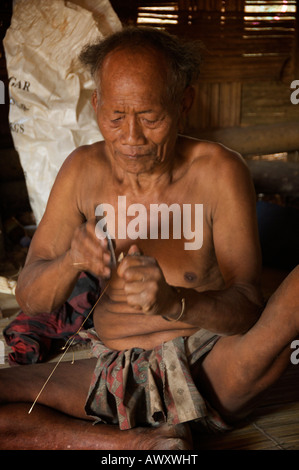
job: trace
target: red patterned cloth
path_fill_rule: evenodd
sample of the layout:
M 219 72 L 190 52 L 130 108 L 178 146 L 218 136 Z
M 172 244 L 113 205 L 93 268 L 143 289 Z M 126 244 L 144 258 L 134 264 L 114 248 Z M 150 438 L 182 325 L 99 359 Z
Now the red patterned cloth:
M 205 427 L 211 430 L 223 431 L 230 429 L 217 413 L 210 407 L 199 391 L 192 373 L 194 367 L 213 347 L 219 336 L 203 329 L 188 338 L 179 337 L 158 346 L 151 350 L 136 348 L 122 351 L 110 350 L 100 341 L 95 331 L 90 330 L 81 334 L 92 341 L 93 354 L 98 358 L 85 407 L 87 415 L 94 417 L 97 421 L 112 424 L 118 424 L 122 431 L 136 426 L 155 425 L 165 422 L 171 425 L 190 421 L 199 420 Z
M 67 301 L 59 308 L 50 313 L 43 313 L 33 316 L 26 315 L 24 312 L 20 312 L 16 318 L 4 329 L 3 334 L 7 344 L 13 349 L 9 356 L 9 361 L 10 365 L 19 365 L 30 364 L 44 361 L 48 359 L 50 355 L 57 353 L 62 345 L 70 337 L 76 333 L 90 311 L 99 296 L 100 290 L 99 283 L 97 279 L 86 273 L 81 273 L 79 278 L 71 295 Z M 85 323 L 83 328 L 91 328 L 93 324 L 92 314 Z M 75 340 L 83 341 L 79 334 Z

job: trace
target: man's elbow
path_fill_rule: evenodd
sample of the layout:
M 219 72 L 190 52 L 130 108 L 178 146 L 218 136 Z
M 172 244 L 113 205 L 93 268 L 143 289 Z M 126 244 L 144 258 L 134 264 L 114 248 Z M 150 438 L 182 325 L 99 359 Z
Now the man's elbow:
M 241 286 L 239 285 L 234 287 L 238 288 L 237 289 L 241 298 L 242 309 L 246 312 L 246 319 L 242 333 L 246 333 L 249 329 L 253 327 L 260 317 L 262 313 L 264 306 L 264 301 L 263 296 L 260 289 L 256 288 L 252 286 Z
M 36 303 L 36 295 L 32 296 L 32 289 L 27 289 L 21 284 L 18 283 L 16 287 L 15 294 L 16 299 L 18 304 L 20 308 L 26 315 L 30 316 L 34 316 L 41 313 L 50 313 L 44 308 L 41 310 Z
M 252 328 L 259 319 L 262 313 L 263 309 L 263 305 L 258 304 L 250 302 L 249 301 L 248 310 L 248 319 L 247 323 L 244 327 L 243 334 L 245 333 Z
M 19 284 L 18 283 L 16 287 L 15 294 L 16 300 L 21 310 L 26 314 L 31 316 L 35 315 L 35 313 L 31 306 L 29 302 L 26 301 L 26 295 L 24 295 L 24 292 L 22 286 L 21 288 Z

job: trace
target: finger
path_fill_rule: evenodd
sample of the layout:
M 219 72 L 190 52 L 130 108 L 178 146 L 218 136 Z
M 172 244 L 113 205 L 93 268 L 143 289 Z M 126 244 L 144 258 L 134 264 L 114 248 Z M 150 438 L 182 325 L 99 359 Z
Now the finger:
M 101 271 L 106 268 L 110 268 L 111 256 L 109 250 L 105 250 L 94 244 L 92 240 L 86 240 L 84 245 L 82 245 L 81 250 L 81 256 L 92 266 L 97 266 Z
M 137 281 L 146 283 L 153 282 L 159 284 L 162 278 L 161 271 L 156 265 L 143 265 L 135 266 L 133 265 L 124 270 L 122 278 L 126 283 L 133 282 Z
M 124 272 L 127 267 L 142 264 L 141 261 L 141 252 L 138 247 L 137 245 L 131 245 L 128 252 L 126 256 L 122 258 L 119 264 L 119 275 L 122 276 Z
M 143 292 L 135 294 L 131 294 L 127 295 L 127 302 L 129 306 L 142 311 L 145 313 L 151 310 L 152 306 L 152 302 L 147 296 L 145 291 L 143 291 Z
M 130 271 L 131 269 L 142 270 L 148 269 L 153 270 L 153 274 L 157 266 L 156 260 L 152 257 L 148 257 L 141 255 L 143 256 L 126 256 L 120 263 L 118 267 L 118 275 L 126 280 L 130 280 L 133 275 Z M 136 279 L 131 280 L 138 280 L 137 276 Z
M 86 230 L 85 234 L 86 240 L 89 244 L 91 251 L 90 255 L 95 256 L 95 259 L 102 256 L 103 260 L 105 264 L 109 264 L 111 258 L 110 251 L 108 245 L 108 241 L 106 237 L 101 239 L 96 236 L 95 228 L 95 224 L 94 220 L 89 220 L 86 224 L 85 228 Z
M 146 285 L 144 281 L 144 279 L 142 279 L 136 282 L 129 282 L 125 283 L 124 288 L 126 295 L 136 294 L 140 294 L 142 292 L 146 289 Z
M 91 218 L 84 224 L 85 226 L 86 235 L 87 233 L 91 239 L 95 241 L 96 244 L 101 246 L 103 250 L 107 250 L 108 252 L 108 242 L 107 237 L 105 232 L 101 231 L 102 230 L 97 227 L 97 222 L 96 218 Z
M 82 248 L 82 250 L 87 250 L 94 251 L 96 255 L 100 247 L 103 252 L 109 252 L 107 239 L 100 240 L 96 237 L 94 229 L 94 224 L 89 221 L 82 226 L 77 228 L 74 235 L 74 238 Z
M 137 266 L 139 267 L 133 266 L 134 267 L 130 266 L 132 267 L 127 268 L 124 273 L 122 277 L 122 278 L 126 283 L 130 283 L 135 282 L 143 283 L 150 279 L 151 277 L 151 269 L 150 271 L 147 267 Z
M 109 292 L 109 299 L 112 301 L 117 303 L 118 304 L 122 302 L 122 303 L 126 303 L 127 299 L 127 298 L 126 294 L 124 290 L 112 290 L 110 291 Z
M 137 245 L 131 245 L 131 246 L 128 251 L 128 255 L 130 255 L 137 256 L 142 254 L 140 250 Z
M 138 257 L 129 256 L 131 257 L 125 256 L 120 262 L 117 269 L 117 272 L 120 277 L 124 277 L 124 275 L 125 271 L 131 267 L 141 267 L 142 265 L 142 261 L 141 257 L 137 256 Z
M 130 283 L 125 285 L 125 291 L 127 295 L 127 300 L 129 305 L 134 306 L 140 306 L 145 313 L 151 310 L 156 303 L 157 299 L 157 286 L 155 282 L 150 281 L 146 283 Z
M 94 244 L 92 240 L 86 238 L 83 240 L 78 239 L 78 240 L 72 244 L 72 253 L 73 265 L 78 267 L 78 269 L 83 270 L 88 270 L 97 276 L 99 275 L 110 276 L 110 253 L 105 250 L 103 251 L 99 246 Z
M 140 307 L 128 305 L 127 299 L 126 297 L 125 301 L 121 301 L 113 302 L 113 308 L 109 306 L 109 302 L 105 307 L 105 312 L 116 314 L 123 314 L 124 310 L 127 314 L 142 314 L 143 312 L 142 308 Z

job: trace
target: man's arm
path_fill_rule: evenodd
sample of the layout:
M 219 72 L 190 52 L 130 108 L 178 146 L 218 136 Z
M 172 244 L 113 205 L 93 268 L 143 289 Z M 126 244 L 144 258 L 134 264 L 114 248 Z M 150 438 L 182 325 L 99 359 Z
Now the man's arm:
M 239 156 L 221 147 L 215 146 L 219 154 L 214 160 L 212 171 L 215 177 L 209 179 L 214 183 L 210 190 L 215 194 L 212 212 L 212 229 L 215 251 L 219 267 L 225 283 L 224 289 L 215 291 L 198 292 L 193 289 L 181 288 L 179 294 L 166 283 L 162 272 L 157 263 L 147 261 L 142 257 L 126 257 L 117 271 L 126 281 L 125 289 L 130 305 L 142 308 L 144 313 L 150 315 L 164 315 L 168 311 L 167 318 L 176 320 L 182 309 L 181 298 L 185 298 L 185 308 L 180 321 L 200 328 L 204 328 L 219 334 L 234 334 L 246 332 L 258 319 L 262 305 L 262 298 L 259 286 L 261 267 L 261 258 L 257 227 L 256 214 L 255 194 L 248 168 Z M 139 292 L 136 282 L 142 278 L 147 280 L 140 283 Z M 136 271 L 127 268 L 135 266 Z
M 81 163 L 84 158 L 84 149 L 76 150 L 64 163 L 53 186 L 44 216 L 37 229 L 31 243 L 25 265 L 19 277 L 16 292 L 17 300 L 20 306 L 26 313 L 32 315 L 42 312 L 50 312 L 62 304 L 70 295 L 81 271 L 89 271 L 98 276 L 107 276 L 110 272 L 108 266 L 110 259 L 106 241 L 97 239 L 95 235 L 95 220 L 86 221 L 80 211 L 81 180 L 83 180 L 84 165 Z
M 189 301 L 189 316 L 186 312 L 185 320 L 192 324 L 197 322 L 197 315 L 203 327 L 219 333 L 230 334 L 241 333 L 249 329 L 255 322 L 259 316 L 263 302 L 260 287 L 261 265 L 261 258 L 256 215 L 256 201 L 254 188 L 248 168 L 240 156 L 219 146 L 219 155 L 215 160 L 217 176 L 213 190 L 217 193 L 216 202 L 212 216 L 213 220 L 212 224 L 213 238 L 217 261 L 225 283 L 225 289 L 218 291 L 212 291 L 198 294 L 193 296 L 191 292 L 186 297 Z M 196 315 L 198 301 L 200 305 L 200 313 Z

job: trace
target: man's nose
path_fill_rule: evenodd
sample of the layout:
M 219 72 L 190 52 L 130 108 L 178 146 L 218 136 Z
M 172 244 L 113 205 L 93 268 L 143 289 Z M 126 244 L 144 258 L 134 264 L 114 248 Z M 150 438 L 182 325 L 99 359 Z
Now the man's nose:
M 122 143 L 125 145 L 135 146 L 139 145 L 143 145 L 146 143 L 146 139 L 143 130 L 142 126 L 137 117 L 133 116 L 128 116 L 123 125 L 122 131 Z

